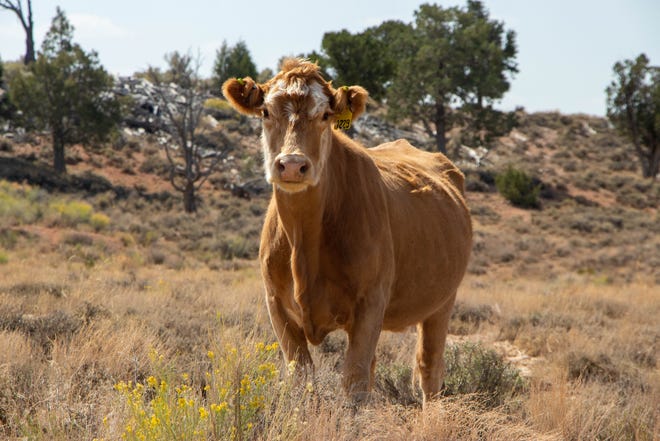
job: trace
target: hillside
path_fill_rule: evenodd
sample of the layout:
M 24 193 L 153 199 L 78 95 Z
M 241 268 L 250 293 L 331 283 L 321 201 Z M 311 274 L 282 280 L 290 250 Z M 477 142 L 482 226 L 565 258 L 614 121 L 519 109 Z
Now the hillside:
M 566 116 L 555 113 L 519 114 L 520 125 L 506 136 L 498 138 L 488 150 L 462 146 L 451 153 L 466 174 L 468 198 L 475 222 L 475 245 L 470 272 L 477 274 L 493 271 L 550 278 L 568 274 L 590 274 L 610 281 L 644 279 L 660 283 L 660 249 L 658 211 L 660 204 L 660 185 L 641 178 L 638 165 L 630 147 L 603 119 L 581 115 Z M 222 133 L 228 141 L 230 153 L 199 194 L 202 202 L 200 213 L 193 217 L 181 213 L 180 197 L 168 182 L 168 164 L 163 152 L 161 135 L 127 128 L 113 144 L 86 151 L 79 147 L 68 149 L 67 158 L 71 176 L 66 182 L 50 173 L 48 139 L 38 135 L 5 135 L 0 141 L 0 177 L 15 182 L 27 182 L 45 190 L 68 194 L 70 198 L 84 200 L 111 219 L 104 236 L 126 233 L 139 237 L 149 235 L 146 254 L 158 249 L 174 261 L 191 259 L 215 265 L 232 257 L 252 258 L 256 255 L 261 218 L 271 191 L 263 180 L 257 121 L 225 113 L 206 127 L 205 136 L 212 139 Z M 540 185 L 541 208 L 529 210 L 516 208 L 499 195 L 495 187 L 495 175 L 510 165 L 525 171 Z M 433 145 L 420 128 L 397 128 L 370 114 L 355 124 L 353 136 L 368 146 L 399 137 L 406 137 L 418 146 Z M 20 230 L 28 227 L 19 221 L 3 226 Z M 454 133 L 454 145 L 460 145 L 461 134 Z
M 203 136 L 226 144 L 230 154 L 201 190 L 198 214 L 184 214 L 180 196 L 170 187 L 162 135 L 127 126 L 113 143 L 86 150 L 77 145 L 67 151 L 68 178 L 52 175 L 46 135 L 15 132 L 0 134 L 0 437 L 11 439 L 87 440 L 92 439 L 161 439 L 169 432 L 191 439 L 398 440 L 402 439 L 481 440 L 648 440 L 658 438 L 658 393 L 660 246 L 660 184 L 643 180 L 631 150 L 603 119 L 583 115 L 519 114 L 520 126 L 485 149 L 462 145 L 460 131 L 452 134 L 453 155 L 465 173 L 475 232 L 472 260 L 451 320 L 444 397 L 422 411 L 420 393 L 411 388 L 415 330 L 380 336 L 374 401 L 360 410 L 341 399 L 340 382 L 345 336 L 335 332 L 313 351 L 317 372 L 299 385 L 285 375 L 267 315 L 256 257 L 261 224 L 271 191 L 262 179 L 258 122 L 216 108 Z M 540 208 L 523 209 L 512 206 L 495 188 L 495 176 L 511 165 L 526 171 L 540 187 Z M 382 109 L 375 109 L 354 125 L 354 136 L 369 146 L 401 135 L 422 146 L 432 143 L 418 127 L 394 127 L 379 118 Z

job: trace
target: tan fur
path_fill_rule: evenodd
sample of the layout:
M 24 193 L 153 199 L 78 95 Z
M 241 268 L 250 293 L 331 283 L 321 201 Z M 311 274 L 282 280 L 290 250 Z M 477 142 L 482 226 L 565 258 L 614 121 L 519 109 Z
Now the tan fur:
M 223 90 L 228 99 L 240 112 L 255 114 L 265 111 L 263 143 L 273 171 L 273 194 L 264 224 L 260 252 L 267 303 L 273 326 L 287 360 L 297 360 L 301 367 L 312 363 L 307 343 L 319 344 L 330 331 L 344 329 L 349 338 L 344 370 L 344 386 L 349 394 L 360 398 L 370 390 L 374 378 L 375 350 L 381 330 L 401 330 L 417 324 L 418 340 L 416 369 L 426 401 L 438 394 L 444 373 L 443 354 L 449 318 L 457 290 L 466 269 L 471 247 L 471 222 L 463 192 L 463 175 L 444 155 L 420 151 L 402 139 L 367 150 L 333 128 L 331 114 L 338 114 L 348 105 L 356 116 L 365 110 L 367 92 L 358 86 L 335 89 L 321 78 L 316 65 L 299 60 L 289 60 L 279 74 L 263 85 L 238 87 L 233 79 L 224 84 Z M 309 116 L 310 97 L 279 94 L 276 100 L 268 101 L 268 93 L 294 79 L 322 83 L 327 97 L 326 113 Z M 278 175 L 277 157 L 292 155 L 309 161 L 310 169 L 299 183 L 284 182 Z M 285 106 L 301 116 L 293 122 L 282 118 Z M 263 94 L 260 101 L 255 99 L 260 90 Z

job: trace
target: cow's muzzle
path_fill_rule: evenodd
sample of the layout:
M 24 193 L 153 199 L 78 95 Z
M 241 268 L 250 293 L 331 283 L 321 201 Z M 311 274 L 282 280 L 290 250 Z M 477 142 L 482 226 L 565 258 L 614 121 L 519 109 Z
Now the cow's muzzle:
M 310 172 L 311 167 L 311 163 L 306 156 L 299 154 L 286 154 L 284 155 L 280 155 L 275 159 L 274 164 L 275 172 L 277 177 L 281 182 L 292 183 L 302 183 Z

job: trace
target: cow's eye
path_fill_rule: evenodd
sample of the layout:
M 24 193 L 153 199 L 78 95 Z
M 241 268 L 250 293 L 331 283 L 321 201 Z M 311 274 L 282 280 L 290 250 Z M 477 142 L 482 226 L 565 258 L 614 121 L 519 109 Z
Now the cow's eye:
M 262 114 L 263 118 L 267 118 L 266 119 L 269 117 L 269 113 L 267 109 L 263 108 L 265 109 L 262 109 Z

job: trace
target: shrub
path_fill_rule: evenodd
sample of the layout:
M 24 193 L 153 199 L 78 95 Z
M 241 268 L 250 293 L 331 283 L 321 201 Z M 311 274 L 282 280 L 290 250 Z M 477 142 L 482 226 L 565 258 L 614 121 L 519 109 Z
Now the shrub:
M 87 234 L 77 232 L 73 232 L 65 235 L 62 240 L 63 243 L 72 246 L 76 247 L 91 246 L 95 243 L 93 237 Z
M 9 262 L 9 258 L 7 253 L 5 251 L 1 250 L 0 251 L 0 264 L 6 264 Z
M 75 226 L 81 223 L 84 223 L 89 221 L 93 213 L 92 206 L 86 203 L 77 201 L 71 201 L 69 202 L 58 202 L 51 204 L 51 209 L 57 213 L 64 224 L 70 226 Z
M 29 224 L 38 220 L 42 215 L 42 210 L 39 201 L 43 199 L 44 193 L 38 189 L 33 188 L 27 185 L 14 184 L 3 180 L 0 183 L 0 218 L 2 222 L 0 225 L 23 224 Z
M 225 100 L 220 98 L 208 98 L 204 103 L 204 108 L 211 109 L 223 111 L 228 111 L 232 109 L 231 105 Z
M 391 403 L 400 404 L 406 406 L 419 404 L 420 400 L 416 396 L 416 392 L 413 386 L 412 375 L 412 369 L 409 365 L 393 364 L 387 364 L 383 365 L 378 365 L 376 369 L 376 379 L 375 388 L 383 394 Z
M 480 397 L 485 406 L 494 407 L 501 405 L 509 398 L 523 391 L 526 385 L 517 370 L 504 361 L 497 353 L 472 343 L 464 343 L 455 345 L 447 346 L 445 352 L 446 374 L 444 395 L 474 394 Z
M 194 384 L 189 375 L 177 376 L 164 370 L 149 377 L 142 383 L 120 382 L 114 386 L 125 403 L 126 417 L 122 425 L 124 431 L 122 440 L 158 439 L 217 440 L 255 439 L 273 424 L 285 425 L 297 423 L 290 421 L 272 421 L 277 415 L 278 406 L 283 406 L 279 401 L 287 397 L 290 385 L 281 380 L 277 366 L 279 355 L 277 342 L 269 345 L 258 343 L 251 348 L 240 349 L 228 345 L 216 353 L 208 350 L 209 369 L 205 372 L 203 384 Z M 307 389 L 311 391 L 311 383 Z
M 491 306 L 483 304 L 479 305 L 472 305 L 459 301 L 455 303 L 450 322 L 450 333 L 457 335 L 467 335 L 478 331 L 481 323 L 486 322 L 490 322 L 494 314 L 494 312 Z
M 524 171 L 518 170 L 510 165 L 505 171 L 497 175 L 495 181 L 499 193 L 514 205 L 523 208 L 540 208 L 539 199 L 540 185 L 534 183 L 532 179 Z
M 207 113 L 211 115 L 217 120 L 225 120 L 233 117 L 238 114 L 227 101 L 223 99 L 217 98 L 208 98 L 204 103 L 204 108 Z
M 97 231 L 103 230 L 103 229 L 107 228 L 110 223 L 110 219 L 107 215 L 100 213 L 94 213 L 89 220 L 90 225 Z

